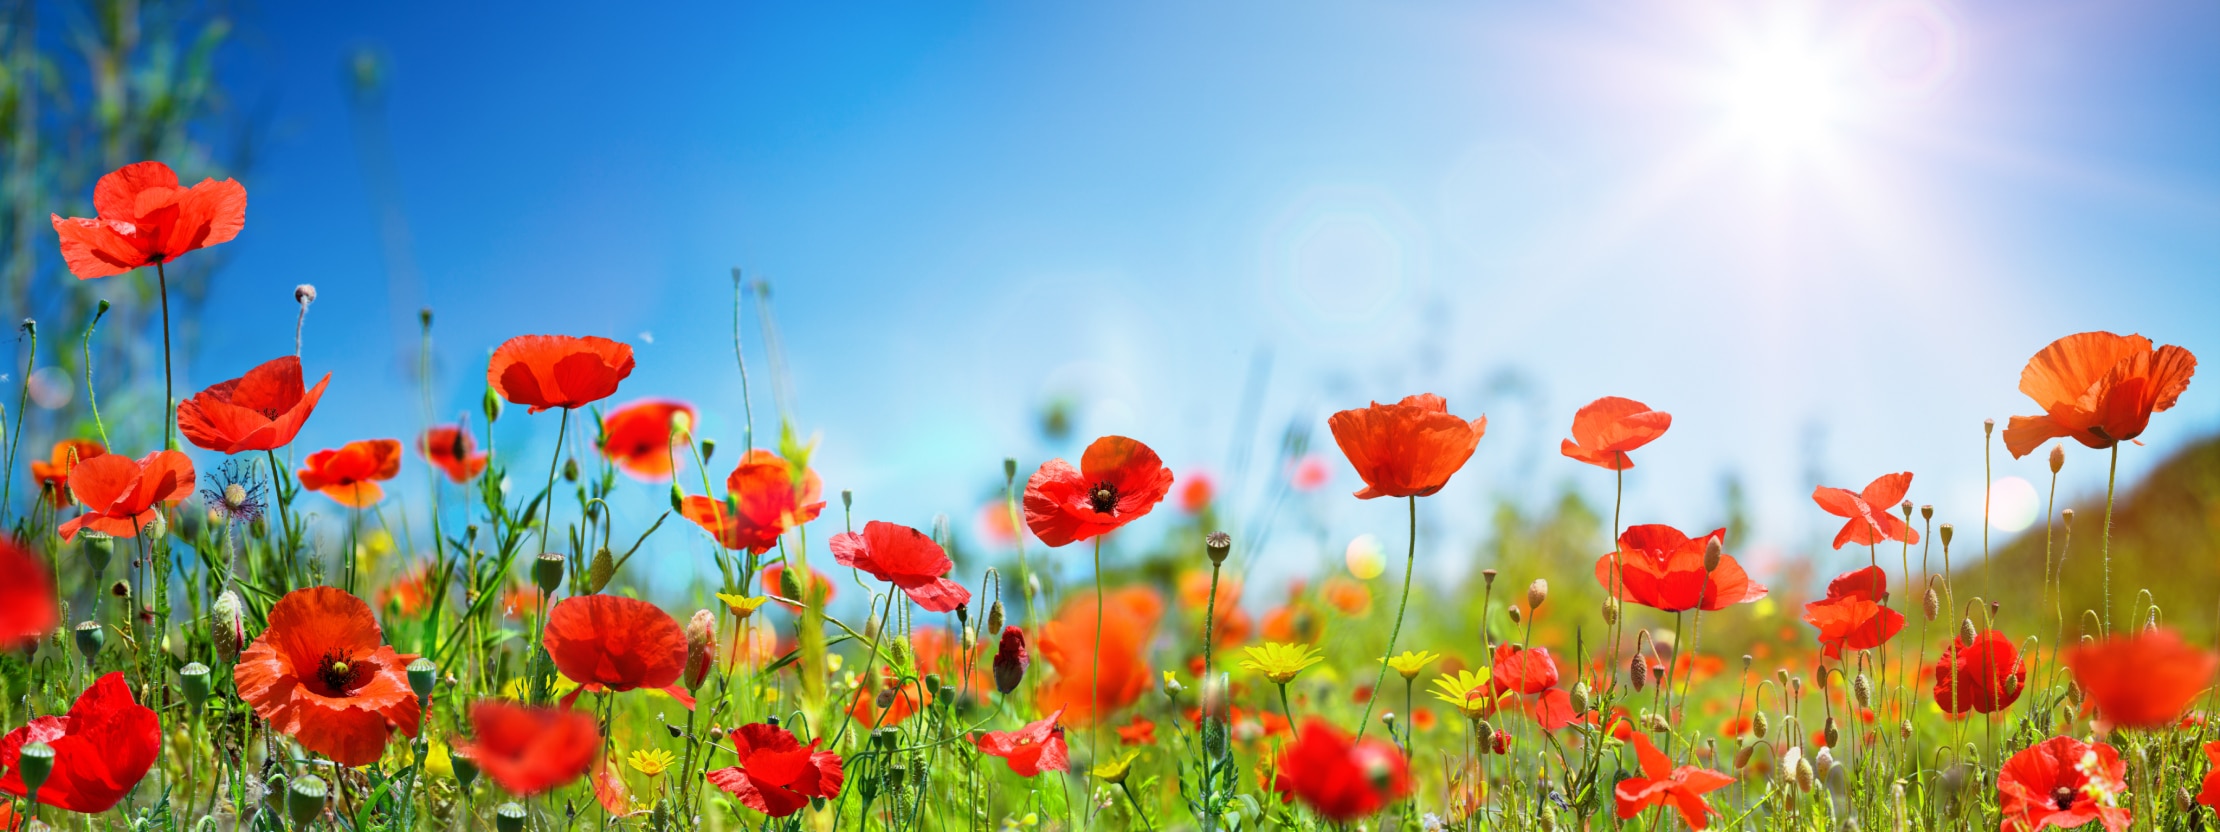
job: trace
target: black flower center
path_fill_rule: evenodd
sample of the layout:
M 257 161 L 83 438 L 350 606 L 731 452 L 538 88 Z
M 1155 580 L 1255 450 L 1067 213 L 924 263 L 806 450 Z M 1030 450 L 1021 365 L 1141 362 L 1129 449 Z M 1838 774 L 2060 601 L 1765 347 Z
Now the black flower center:
M 2061 811 L 2066 811 L 2071 809 L 2075 800 L 2075 791 L 2069 787 L 2061 786 L 2054 789 L 2051 796 L 2056 808 Z
M 1091 507 L 1095 512 L 1107 514 L 1114 512 L 1117 504 L 1118 494 L 1116 487 L 1108 481 L 1102 481 L 1097 483 L 1089 489 L 1088 495 Z
M 334 695 L 344 696 L 350 694 L 366 674 L 367 668 L 360 662 L 351 661 L 348 655 L 340 653 L 326 653 L 319 661 L 317 668 L 318 677 Z

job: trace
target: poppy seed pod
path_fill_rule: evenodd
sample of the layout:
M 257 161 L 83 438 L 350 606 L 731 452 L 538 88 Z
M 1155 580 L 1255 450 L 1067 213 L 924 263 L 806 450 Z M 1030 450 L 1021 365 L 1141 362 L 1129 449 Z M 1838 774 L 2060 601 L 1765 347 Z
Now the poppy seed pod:
M 927 673 L 924 678 L 924 688 L 929 698 L 938 698 L 942 690 L 943 681 L 938 673 Z
M 1498 574 L 1496 570 L 1492 569 L 1485 569 L 1481 572 L 1484 583 L 1484 587 L 1491 588 Z
M 316 287 L 312 284 L 304 283 L 296 286 L 292 294 L 296 303 L 304 307 L 311 305 L 317 300 L 318 294 Z
M 91 569 L 91 573 L 96 579 L 101 576 L 112 557 L 113 549 L 113 540 L 105 535 L 88 534 L 83 536 L 86 541 L 83 548 L 84 555 Z
M 564 555 L 555 553 L 543 553 L 535 559 L 532 571 L 536 586 L 545 594 L 552 595 L 560 588 L 563 582 L 565 563 Z
M 190 708 L 197 711 L 202 707 L 210 693 L 211 687 L 209 676 L 210 670 L 206 665 L 199 662 L 192 662 L 179 669 L 180 688 Z
M 716 440 L 709 438 L 703 438 L 699 443 L 703 464 L 707 464 L 708 461 L 713 458 L 717 445 Z
M 38 790 L 47 780 L 52 772 L 55 755 L 54 749 L 46 743 L 39 742 L 25 745 L 20 748 L 14 773 L 21 779 L 34 799 Z
M 406 670 L 409 686 L 421 702 L 428 699 L 438 680 L 438 665 L 429 658 L 419 657 L 407 665 Z
M 1205 537 L 1206 554 L 1214 565 L 1222 564 L 1229 554 L 1232 543 L 1230 535 L 1221 531 L 1211 533 Z
M 1527 591 L 1527 604 L 1530 611 L 1536 610 L 1545 603 L 1548 597 L 1548 584 L 1546 580 L 1538 578 L 1529 584 Z
M 1006 482 L 1014 480 L 1017 469 L 1017 460 L 1006 456 L 1003 466 L 1005 472 Z
M 1951 542 L 1954 536 L 1954 525 L 1947 523 L 1938 526 L 1938 534 L 1943 546 L 1947 549 Z
M 1920 515 L 1923 521 L 1931 521 L 1935 510 L 1931 504 L 1922 504 L 1919 508 Z
M 521 832 L 525 828 L 526 818 L 526 811 L 523 806 L 515 802 L 508 802 L 500 805 L 495 812 L 495 825 L 498 832 Z
M 1995 423 L 1994 418 L 1984 419 L 1984 435 L 1987 436 L 1994 433 Z
M 312 774 L 295 778 L 289 784 L 286 799 L 287 814 L 296 828 L 304 828 L 322 814 L 328 797 L 328 788 L 322 779 Z
M 2070 532 L 2075 513 L 2073 509 L 2068 508 L 2061 511 L 2061 524 Z
M 104 647 L 105 639 L 105 630 L 97 621 L 84 621 L 75 628 L 75 645 L 88 664 L 95 660 Z
M 570 457 L 565 459 L 562 469 L 562 478 L 567 482 L 573 483 L 577 482 L 580 476 L 580 467 L 575 457 Z
M 689 691 L 699 688 L 707 678 L 717 649 L 716 628 L 716 615 L 705 608 L 693 614 L 686 627 L 687 655 L 681 680 Z
M 1029 662 L 1029 658 L 1022 629 L 1014 626 L 1008 626 L 1002 630 L 999 647 L 992 661 L 993 675 L 997 691 L 1008 696 L 1022 681 Z
M 453 774 L 459 786 L 467 794 L 477 778 L 479 769 L 469 748 L 464 747 L 450 748 L 449 753 Z

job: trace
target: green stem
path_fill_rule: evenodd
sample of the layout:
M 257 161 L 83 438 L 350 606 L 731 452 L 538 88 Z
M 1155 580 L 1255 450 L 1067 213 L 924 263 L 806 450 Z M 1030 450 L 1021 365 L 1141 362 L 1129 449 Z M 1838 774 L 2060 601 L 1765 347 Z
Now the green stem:
M 174 450 L 176 425 L 171 350 L 170 317 L 166 285 L 166 272 L 163 262 L 157 261 L 158 286 L 160 295 L 163 320 L 165 390 L 164 426 L 165 430 L 165 448 Z
M 1415 564 L 1416 532 L 1416 496 L 1408 497 L 1409 517 L 1409 538 L 1402 592 L 1387 648 L 1383 655 L 1372 689 L 1376 694 L 1367 698 L 1364 711 L 1360 717 L 1356 734 L 1357 739 L 1362 739 L 1369 724 L 1370 714 L 1388 667 L 1388 660 L 1394 656 L 1394 649 L 1405 615 Z
M 1088 687 L 1090 726 L 1090 752 L 1101 757 L 1100 728 L 1105 716 L 1101 712 L 1103 701 L 1100 682 L 1100 665 L 1102 636 L 1107 597 L 1105 591 L 1101 556 L 1102 534 L 1094 537 L 1093 558 L 1096 614 L 1092 666 Z
M 2117 475 L 2117 467 L 2119 446 L 2116 441 L 2111 448 L 2102 544 L 2103 578 L 2102 582 L 2104 611 L 2103 620 L 2103 635 L 2109 639 L 2113 631 L 2111 620 L 2113 606 L 2110 589 L 2111 567 L 2109 549 Z
M 8 443 L 5 471 L 0 471 L 0 478 L 5 484 L 0 486 L 0 521 L 4 521 L 8 508 L 12 503 L 12 487 L 16 458 L 20 448 L 21 436 L 25 419 L 29 379 L 35 365 L 37 336 L 35 326 L 27 325 L 30 343 L 25 362 L 24 376 L 19 387 L 19 399 L 15 414 L 15 429 Z M 0 431 L 5 431 L 5 422 L 0 420 Z

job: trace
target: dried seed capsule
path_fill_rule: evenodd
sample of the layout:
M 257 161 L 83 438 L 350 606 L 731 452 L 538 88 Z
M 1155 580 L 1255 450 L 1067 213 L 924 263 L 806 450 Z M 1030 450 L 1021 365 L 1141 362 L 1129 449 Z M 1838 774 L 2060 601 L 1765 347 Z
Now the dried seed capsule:
M 1205 537 L 1206 555 L 1214 565 L 1222 564 L 1229 555 L 1232 542 L 1230 535 L 1221 531 L 1211 533 Z

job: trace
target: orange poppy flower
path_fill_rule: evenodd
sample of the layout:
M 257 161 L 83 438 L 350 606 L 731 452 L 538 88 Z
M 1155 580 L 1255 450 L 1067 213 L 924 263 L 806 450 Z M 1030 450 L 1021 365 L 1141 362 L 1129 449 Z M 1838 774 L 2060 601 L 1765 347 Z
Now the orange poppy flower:
M 1152 590 L 1136 587 L 1112 591 L 1103 610 L 1099 683 L 1094 684 L 1097 602 L 1091 594 L 1079 596 L 1065 606 L 1053 621 L 1043 623 L 1038 641 L 1040 655 L 1054 671 L 1054 677 L 1042 680 L 1035 693 L 1040 712 L 1063 710 L 1071 723 L 1090 724 L 1137 701 L 1154 683 L 1145 653 L 1163 611 L 1162 601 Z
M 786 460 L 766 449 L 756 449 L 744 457 L 727 478 L 727 500 L 721 501 L 705 496 L 688 496 L 681 501 L 681 514 L 715 536 L 725 548 L 760 554 L 772 548 L 787 530 L 817 519 L 824 507 L 821 481 L 815 472 L 804 467 L 798 476 Z
M 65 508 L 73 503 L 69 488 L 69 474 L 78 462 L 106 454 L 106 449 L 99 442 L 87 439 L 67 439 L 55 443 L 50 454 L 51 462 L 34 460 L 30 464 L 31 472 L 35 480 L 47 494 L 54 508 Z
M 430 581 L 432 568 L 430 563 L 420 563 L 406 569 L 384 585 L 375 594 L 378 608 L 386 610 L 405 618 L 414 617 L 425 610 L 431 597 Z
M 362 600 L 339 589 L 326 586 L 294 590 L 270 608 L 267 628 L 241 655 L 233 673 L 240 695 L 273 729 L 291 736 L 304 747 L 348 766 L 370 765 L 379 759 L 394 728 L 413 738 L 419 731 L 419 702 L 407 679 L 406 666 L 417 658 L 386 646 L 371 607 Z
M 2062 659 L 2087 695 L 2087 707 L 2093 708 L 2100 718 L 2115 727 L 2158 729 L 2172 726 L 2191 702 L 2210 685 L 2220 661 L 2212 652 L 2191 646 L 2170 629 L 2159 628 L 2127 636 L 2117 635 L 2091 645 L 2068 648 Z
M 472 759 L 491 781 L 518 797 L 536 795 L 577 780 L 591 769 L 602 747 L 602 738 L 594 720 L 589 714 L 565 709 L 529 706 L 499 701 L 480 701 L 471 707 L 472 739 L 456 745 L 455 753 Z
M 899 724 L 932 704 L 934 696 L 923 688 L 922 681 L 914 679 L 905 683 L 886 666 L 875 667 L 873 673 L 878 679 L 878 685 L 859 685 L 848 712 L 858 723 L 868 728 L 885 727 Z M 882 716 L 878 700 L 883 691 L 888 693 L 886 705 Z
M 206 179 L 189 188 L 180 187 L 176 172 L 161 162 L 147 161 L 127 165 L 103 176 L 95 183 L 94 200 L 96 218 L 66 218 L 50 214 L 51 224 L 60 238 L 62 255 L 70 271 L 81 280 L 124 273 L 143 266 L 167 262 L 187 252 L 233 240 L 243 228 L 247 197 L 244 187 L 232 179 Z
M 1339 446 L 1367 486 L 1354 495 L 1361 499 L 1427 496 L 1438 492 L 1469 459 L 1486 431 L 1486 416 L 1468 422 L 1447 412 L 1445 399 L 1435 394 L 1412 395 L 1393 405 L 1372 404 L 1366 408 L 1340 411 L 1329 417 L 1329 426 Z
M 1670 759 L 1656 748 L 1646 734 L 1636 733 L 1632 737 L 1642 774 L 1619 781 L 1614 791 L 1618 819 L 1631 819 L 1647 808 L 1672 806 L 1691 829 L 1704 830 L 1712 817 L 1720 814 L 1702 795 L 1734 783 L 1734 777 L 1693 766 L 1675 767 Z
M 457 424 L 435 426 L 426 430 L 419 438 L 418 447 L 419 453 L 455 483 L 465 483 L 477 477 L 488 465 L 488 454 L 476 451 L 476 444 L 473 436 L 465 426 Z
M 1089 445 L 1077 470 L 1060 457 L 1045 463 L 1029 478 L 1024 498 L 1024 511 L 1028 528 L 1047 546 L 1058 547 L 1104 535 L 1150 512 L 1168 493 L 1175 477 L 1146 444 L 1123 436 L 1104 436 Z
M 201 448 L 227 454 L 274 450 L 290 443 L 315 409 L 331 378 L 328 371 L 313 388 L 304 388 L 304 376 L 298 357 L 284 356 L 261 364 L 240 377 L 213 385 L 178 404 L 179 429 L 186 439 Z
M 1819 630 L 1818 638 L 1828 659 L 1839 659 L 1844 649 L 1859 650 L 1873 649 L 1888 641 L 1904 627 L 1904 615 L 1887 606 L 1887 575 L 1880 567 L 1868 567 L 1843 574 L 1831 581 L 1825 598 L 1806 604 L 1804 620 Z
M 1860 493 L 1841 488 L 1818 486 L 1812 496 L 1818 505 L 1829 513 L 1848 520 L 1834 538 L 1833 547 L 1840 550 L 1845 544 L 1872 545 L 1891 540 L 1916 545 L 1919 535 L 1890 511 L 1903 501 L 1913 477 L 1909 471 L 1880 476 L 1870 483 Z
M 35 646 L 37 639 L 53 629 L 59 621 L 60 612 L 51 570 L 39 557 L 15 543 L 12 537 L 0 538 L 0 649 Z
M 192 463 L 183 453 L 163 449 L 138 460 L 112 453 L 80 461 L 70 473 L 70 489 L 77 501 L 85 506 L 85 513 L 61 525 L 57 531 L 65 542 L 84 529 L 120 537 L 135 537 L 144 526 L 153 521 L 158 506 L 175 504 L 190 496 L 195 479 Z
M 1224 648 L 1244 643 L 1255 628 L 1253 618 L 1239 604 L 1243 583 L 1236 577 L 1224 576 L 1218 581 L 1215 604 L 1211 604 L 1211 578 L 1208 572 L 1193 568 L 1181 574 L 1178 584 L 1178 597 L 1182 608 L 1194 613 L 1198 622 L 1207 608 L 1216 619 L 1212 628 L 1214 647 Z
M 48 775 L 38 792 L 38 803 L 88 815 L 106 812 L 128 795 L 155 764 L 161 749 L 162 731 L 156 711 L 137 703 L 122 672 L 112 672 L 101 677 L 79 695 L 65 715 L 40 716 L 0 738 L 0 792 L 22 797 L 29 793 L 18 766 L 23 746 L 42 742 L 55 752 Z
M 566 598 L 554 605 L 548 616 L 545 635 L 546 648 L 561 675 L 580 684 L 579 691 L 620 692 L 643 688 L 666 690 L 676 696 L 684 691 L 676 686 L 686 661 L 687 641 L 682 627 L 668 614 L 652 603 L 636 599 L 600 594 Z M 578 691 L 565 698 L 566 705 L 576 698 Z
M 1594 401 L 1577 410 L 1572 428 L 1574 438 L 1561 441 L 1561 453 L 1567 457 L 1614 471 L 1635 467 L 1628 454 L 1654 440 L 1667 431 L 1671 423 L 1671 414 L 1653 410 L 1643 403 L 1625 398 L 1607 396 Z
M 2004 432 L 2005 445 L 2015 458 L 2023 457 L 2051 438 L 2072 438 L 2091 448 L 2103 449 L 2140 436 L 2154 412 L 2170 409 L 2189 383 L 2197 365 L 2194 355 L 2182 347 L 2169 345 L 2153 348 L 2149 339 L 2139 335 L 2122 336 L 2103 331 L 2078 333 L 2056 340 L 2032 357 L 2024 369 L 2018 388 L 2046 411 L 2042 416 L 2012 416 Z
M 1371 605 L 1371 594 L 1364 584 L 1352 579 L 1336 575 L 1326 578 L 1320 585 L 1321 596 L 1341 614 L 1352 617 L 1361 617 L 1367 614 Z
M 635 368 L 632 348 L 627 344 L 593 336 L 526 335 L 512 338 L 498 347 L 488 364 L 487 379 L 494 391 L 507 401 L 528 407 L 528 414 L 555 408 L 575 408 L 609 397 Z
M 1129 746 L 1150 746 L 1156 744 L 1156 724 L 1145 717 L 1136 715 L 1131 722 L 1114 728 L 1121 744 Z
M 671 476 L 675 464 L 674 441 L 674 424 L 682 415 L 687 426 L 693 424 L 696 417 L 695 408 L 683 402 L 650 399 L 631 403 L 609 413 L 604 419 L 600 451 L 619 468 L 634 477 L 646 481 L 661 481 Z
M 1215 497 L 1214 482 L 1208 474 L 1196 470 L 1185 477 L 1178 495 L 1178 502 L 1182 511 L 1188 514 L 1199 514 L 1209 508 Z
M 1600 557 L 1595 566 L 1596 579 L 1607 590 L 1614 586 L 1612 571 L 1615 565 L 1620 571 L 1618 584 L 1626 600 L 1671 613 L 1699 608 L 1715 612 L 1735 604 L 1755 602 L 1767 596 L 1769 589 L 1750 579 L 1732 555 L 1723 553 L 1714 569 L 1705 570 L 1707 545 L 1715 539 L 1723 544 L 1724 528 L 1693 540 L 1675 528 L 1660 523 L 1629 526 L 1619 537 L 1619 553 Z
M 377 503 L 384 495 L 379 481 L 389 480 L 398 475 L 401 456 L 401 444 L 393 438 L 350 442 L 338 449 L 322 450 L 310 455 L 298 475 L 301 487 L 321 493 L 344 506 L 361 509 Z
M 1297 642 L 1305 644 L 1316 644 L 1323 636 L 1325 620 L 1308 602 L 1292 601 L 1287 604 L 1268 610 L 1261 620 L 1261 635 L 1266 641 L 1279 642 Z

